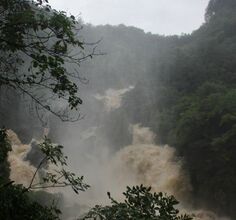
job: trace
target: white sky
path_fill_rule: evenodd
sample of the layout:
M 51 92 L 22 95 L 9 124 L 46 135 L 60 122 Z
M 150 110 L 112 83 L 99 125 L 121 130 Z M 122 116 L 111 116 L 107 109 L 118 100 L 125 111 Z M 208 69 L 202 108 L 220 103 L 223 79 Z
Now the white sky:
M 56 9 L 65 11 L 76 16 L 80 14 L 85 23 L 90 23 L 94 25 L 105 24 L 117 25 L 122 23 L 126 25 L 138 27 L 145 30 L 145 32 L 149 32 L 168 35 L 173 34 L 190 33 L 197 28 L 203 23 L 204 19 L 205 8 L 206 8 L 209 0 L 50 0 L 50 4 Z

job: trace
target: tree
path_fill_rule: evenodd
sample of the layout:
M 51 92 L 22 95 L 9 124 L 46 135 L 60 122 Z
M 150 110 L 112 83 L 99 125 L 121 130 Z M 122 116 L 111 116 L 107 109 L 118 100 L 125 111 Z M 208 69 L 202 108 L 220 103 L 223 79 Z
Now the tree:
M 81 115 L 68 116 L 68 110 L 77 110 L 82 101 L 78 94 L 78 82 L 87 82 L 81 75 L 78 70 L 81 62 L 96 55 L 94 44 L 88 44 L 82 40 L 78 32 L 82 28 L 74 16 L 68 17 L 65 12 L 53 10 L 46 0 L 1 0 L 0 6 L 0 87 L 11 88 L 20 92 L 28 96 L 34 102 L 36 112 L 41 120 L 43 116 L 42 111 L 48 111 L 57 116 L 63 121 L 77 120 Z M 60 98 L 60 108 L 57 106 Z M 84 52 L 87 47 L 88 51 Z
M 81 28 L 78 22 L 74 16 L 68 17 L 65 12 L 59 12 L 51 8 L 47 0 L 4 0 L 0 2 L 0 87 L 4 90 L 8 88 L 28 96 L 33 102 L 37 113 L 41 120 L 43 111 L 48 111 L 57 116 L 63 121 L 79 119 L 79 115 L 74 118 L 69 117 L 67 110 L 77 110 L 82 101 L 78 94 L 78 82 L 86 82 L 78 72 L 78 68 L 81 62 L 86 59 L 96 55 L 94 45 L 96 44 L 86 44 L 78 34 L 78 32 Z M 51 207 L 43 206 L 36 202 L 32 198 L 33 190 L 40 189 L 71 186 L 75 193 L 86 190 L 89 186 L 83 182 L 83 177 L 78 177 L 73 173 L 66 169 L 67 163 L 67 158 L 63 154 L 61 145 L 52 144 L 47 138 L 39 146 L 44 156 L 36 168 L 36 170 L 28 187 L 24 187 L 9 180 L 9 165 L 7 161 L 7 154 L 11 149 L 6 132 L 3 128 L 0 132 L 0 183 L 0 219 L 52 220 L 59 219 L 60 212 L 53 203 Z M 40 183 L 35 183 L 35 178 L 44 165 L 49 163 L 53 164 L 57 167 L 51 172 L 47 170 L 40 172 Z M 65 101 L 64 103 L 57 107 L 59 99 Z M 85 47 L 92 49 L 86 53 Z M 65 104 L 68 105 L 62 109 Z
M 8 185 L 8 186 L 0 189 L 0 219 L 9 220 L 23 220 L 21 219 L 28 220 L 60 220 L 59 216 L 60 212 L 52 203 L 52 207 L 43 206 L 36 202 L 31 199 L 28 193 L 22 193 L 24 189 L 22 186 L 18 185 Z
M 41 143 L 37 144 L 43 156 L 36 168 L 35 172 L 28 187 L 23 187 L 23 192 L 27 192 L 38 189 L 54 188 L 70 186 L 74 191 L 77 195 L 80 191 L 84 191 L 89 188 L 89 185 L 83 183 L 83 176 L 78 177 L 73 173 L 66 170 L 68 157 L 64 155 L 62 151 L 63 150 L 63 146 L 56 144 L 51 143 L 49 139 L 45 137 L 45 140 Z M 0 172 L 1 177 L 0 186 L 0 190 L 5 187 L 14 183 L 14 181 L 6 182 L 9 181 L 9 171 L 8 169 L 9 165 L 7 162 L 7 155 L 10 150 L 11 152 L 11 146 L 7 136 L 6 129 L 0 129 L 0 145 L 1 149 L 0 154 L 0 161 L 2 162 L 1 167 L 4 172 Z M 44 167 L 44 169 L 41 173 L 40 178 L 40 182 L 35 182 L 35 177 Z M 56 166 L 52 171 L 47 169 L 49 164 Z
M 7 137 L 6 130 L 1 128 L 0 133 L 0 199 L 0 219 L 10 220 L 14 219 L 37 220 L 58 220 L 61 212 L 57 207 L 56 204 L 50 204 L 50 206 L 41 205 L 34 197 L 36 196 L 33 190 L 41 190 L 51 188 L 65 187 L 70 186 L 76 194 L 89 188 L 89 186 L 83 182 L 83 176 L 79 177 L 66 169 L 67 163 L 67 157 L 62 153 L 63 146 L 51 143 L 49 139 L 45 138 L 45 141 L 38 145 L 44 155 L 41 161 L 38 165 L 34 174 L 28 187 L 23 186 L 18 184 L 14 184 L 14 181 L 9 181 L 9 165 L 7 162 L 7 153 L 11 150 L 10 143 Z M 53 171 L 42 169 L 44 165 L 49 163 L 55 166 Z M 36 176 L 39 172 L 41 173 L 39 182 L 34 181 Z M 48 197 L 55 197 L 52 195 L 48 194 Z
M 9 151 L 11 150 L 11 146 L 8 140 L 7 136 L 6 131 L 5 129 L 1 129 L 0 132 L 0 178 L 0 184 L 2 184 L 9 181 L 9 164 L 7 160 L 7 156 Z
M 133 187 L 132 188 L 128 187 L 125 193 L 123 193 L 125 197 L 125 202 L 119 202 L 112 198 L 108 192 L 108 194 L 112 205 L 103 207 L 101 206 L 96 206 L 88 212 L 86 216 L 81 219 L 82 220 L 90 219 L 99 220 L 132 220 L 191 220 L 192 218 L 187 215 L 178 215 L 179 212 L 174 206 L 178 204 L 177 200 L 172 196 L 166 196 L 161 193 L 151 193 L 151 187 L 144 187 L 144 185 Z
M 227 10 L 231 9 L 235 10 L 236 4 L 236 2 L 233 0 L 211 0 L 208 5 L 208 6 L 206 10 L 205 17 L 206 21 L 209 21 L 211 17 L 219 13 L 224 12 L 224 9 L 228 9 Z

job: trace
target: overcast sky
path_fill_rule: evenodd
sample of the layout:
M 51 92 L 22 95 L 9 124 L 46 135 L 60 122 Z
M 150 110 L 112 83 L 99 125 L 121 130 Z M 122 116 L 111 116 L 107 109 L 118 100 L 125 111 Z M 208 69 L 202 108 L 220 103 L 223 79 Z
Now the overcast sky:
M 85 23 L 90 23 L 94 25 L 107 24 L 117 25 L 122 23 L 126 25 L 138 27 L 145 30 L 145 32 L 149 32 L 168 35 L 173 34 L 190 33 L 201 25 L 204 20 L 204 13 L 209 0 L 50 0 L 51 5 L 58 10 L 62 10 L 74 15 L 81 15 L 81 16 Z

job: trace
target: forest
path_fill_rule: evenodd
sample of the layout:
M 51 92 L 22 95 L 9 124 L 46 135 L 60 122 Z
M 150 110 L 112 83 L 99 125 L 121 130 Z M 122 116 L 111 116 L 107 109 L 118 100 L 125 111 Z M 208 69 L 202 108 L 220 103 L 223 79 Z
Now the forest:
M 236 187 L 236 89 L 236 0 L 210 0 L 205 12 L 205 21 L 198 29 L 189 34 L 167 36 L 149 33 L 135 27 L 120 25 L 102 25 L 94 26 L 52 8 L 47 1 L 1 0 L 0 5 L 0 142 L 0 219 L 9 220 L 93 219 L 170 220 L 227 220 L 236 218 L 235 202 Z M 123 191 L 124 198 L 120 200 Z

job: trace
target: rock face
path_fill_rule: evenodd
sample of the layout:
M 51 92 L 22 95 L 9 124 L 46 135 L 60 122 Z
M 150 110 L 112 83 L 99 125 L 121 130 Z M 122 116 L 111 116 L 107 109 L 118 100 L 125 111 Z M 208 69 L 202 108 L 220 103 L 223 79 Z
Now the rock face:
M 26 154 L 24 158 L 25 161 L 29 161 L 29 163 L 35 167 L 37 167 L 43 159 L 45 156 L 42 152 L 38 146 L 38 142 L 36 140 L 32 140 L 30 144 L 30 147 Z M 46 166 L 46 164 L 43 165 Z

